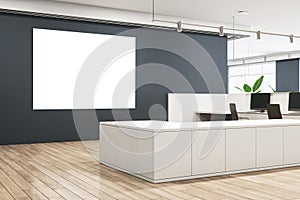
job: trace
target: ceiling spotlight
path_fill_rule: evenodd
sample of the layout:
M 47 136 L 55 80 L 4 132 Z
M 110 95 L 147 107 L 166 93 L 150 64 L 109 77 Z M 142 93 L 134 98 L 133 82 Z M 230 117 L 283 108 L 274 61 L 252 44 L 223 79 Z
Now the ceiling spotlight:
M 261 31 L 257 31 L 256 35 L 257 33 L 257 40 L 261 40 Z
M 290 40 L 290 43 L 294 43 L 294 35 L 293 34 L 289 36 Z
M 183 22 L 179 21 L 177 23 L 177 32 L 180 32 L 178 33 L 182 32 L 182 23 Z
M 219 28 L 219 36 L 222 36 L 220 37 L 224 36 L 224 28 L 225 27 L 221 26 Z

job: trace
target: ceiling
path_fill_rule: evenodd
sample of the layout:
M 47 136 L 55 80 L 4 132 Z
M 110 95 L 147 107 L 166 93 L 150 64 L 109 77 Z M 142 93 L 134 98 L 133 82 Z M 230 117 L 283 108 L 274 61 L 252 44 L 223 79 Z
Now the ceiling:
M 245 27 L 249 27 L 253 30 L 286 34 L 292 34 L 300 36 L 300 25 L 297 24 L 300 19 L 300 13 L 299 9 L 300 5 L 300 0 L 287 0 L 283 1 L 273 0 L 228 0 L 224 1 L 216 0 L 160 0 L 155 0 L 155 13 L 167 16 L 172 16 L 179 19 L 188 18 L 203 21 L 213 22 L 221 25 L 228 24 L 232 25 L 232 16 L 235 16 L 235 23 Z M 235 43 L 234 49 L 229 41 L 228 58 L 233 59 L 232 52 L 235 48 L 235 58 L 241 58 L 283 52 L 300 50 L 300 39 L 295 39 L 295 44 L 289 44 L 289 37 L 276 37 L 263 35 L 261 40 L 256 40 L 256 34 L 250 34 L 251 38 L 240 40 Z M 152 0 L 52 0 L 57 1 L 87 5 L 141 12 L 148 13 L 152 13 Z M 238 14 L 238 11 L 248 11 L 250 14 Z
M 288 34 L 300 35 L 300 26 L 297 25 L 297 21 L 300 20 L 300 14 L 299 10 L 300 4 L 300 0 L 287 0 L 283 1 L 265 0 L 228 0 L 224 1 L 216 0 L 183 0 L 155 0 L 155 9 L 157 14 L 158 14 L 195 19 L 211 21 L 222 23 L 232 23 L 232 16 L 235 16 L 236 23 L 242 25 L 251 26 L 254 30 L 259 29 L 266 31 L 278 32 Z M 55 0 L 58 1 L 96 6 L 136 11 L 152 13 L 152 0 Z M 241 15 L 236 12 L 242 10 L 249 11 L 249 15 Z

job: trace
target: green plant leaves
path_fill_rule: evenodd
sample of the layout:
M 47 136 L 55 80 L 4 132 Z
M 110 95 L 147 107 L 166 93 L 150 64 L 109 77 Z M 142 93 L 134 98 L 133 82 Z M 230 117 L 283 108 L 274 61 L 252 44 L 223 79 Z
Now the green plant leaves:
M 239 87 L 235 86 L 235 88 L 243 92 L 245 91 Z
M 244 84 L 243 88 L 245 92 L 249 92 L 248 93 L 252 91 L 250 86 L 248 84 Z
M 260 87 L 261 86 L 264 79 L 264 76 L 262 76 L 258 79 L 257 79 L 253 86 L 252 90 L 253 92 L 257 92 Z
M 252 88 L 247 84 L 245 84 L 243 85 L 243 89 L 239 87 L 235 86 L 235 88 L 239 90 L 247 93 L 252 93 L 250 92 L 257 93 L 261 93 L 261 89 L 260 91 L 259 89 L 261 86 L 264 79 L 264 76 L 263 75 L 259 77 L 255 82 Z
M 278 92 L 272 87 L 273 86 L 268 85 L 271 89 L 273 92 L 274 93 Z

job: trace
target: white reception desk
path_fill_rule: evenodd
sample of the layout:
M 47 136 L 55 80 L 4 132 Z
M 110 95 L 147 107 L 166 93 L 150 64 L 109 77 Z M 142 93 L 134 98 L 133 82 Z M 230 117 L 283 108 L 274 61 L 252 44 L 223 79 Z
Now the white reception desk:
M 211 122 L 182 122 L 144 121 L 100 122 L 100 162 L 113 168 L 130 174 L 154 183 L 173 181 L 229 174 L 295 166 L 300 165 L 300 120 L 285 119 L 281 120 L 254 120 Z

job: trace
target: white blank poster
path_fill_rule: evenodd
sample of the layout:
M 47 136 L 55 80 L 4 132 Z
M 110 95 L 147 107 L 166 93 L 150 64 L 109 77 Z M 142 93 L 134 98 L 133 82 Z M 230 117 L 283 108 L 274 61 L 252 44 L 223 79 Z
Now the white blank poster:
M 65 109 L 106 109 L 129 108 L 135 108 L 135 93 L 136 37 L 117 36 L 75 32 L 40 29 L 33 28 L 33 110 L 40 110 Z M 95 71 L 84 72 L 90 74 L 92 78 L 97 73 L 97 77 L 96 85 L 90 85 L 87 77 L 87 83 L 81 80 L 82 85 L 78 85 L 78 78 L 89 56 L 101 45 L 106 42 L 106 46 L 105 53 L 90 62 L 95 65 Z M 107 46 L 108 40 L 118 41 L 119 46 L 126 47 L 121 49 L 128 49 L 130 50 L 113 58 L 107 66 L 101 66 L 101 59 L 110 58 L 113 52 L 117 52 L 118 48 L 113 41 L 111 46 Z M 87 96 L 84 89 L 89 90 L 94 87 L 93 96 Z M 78 93 L 74 95 L 75 87 L 82 87 L 82 94 Z M 122 84 L 122 89 L 119 88 Z M 75 104 L 74 102 L 80 102 Z

